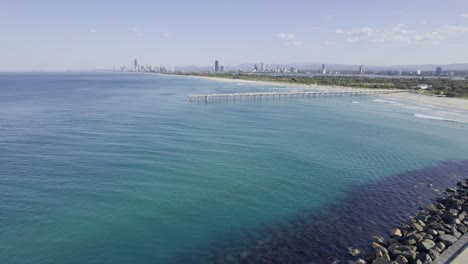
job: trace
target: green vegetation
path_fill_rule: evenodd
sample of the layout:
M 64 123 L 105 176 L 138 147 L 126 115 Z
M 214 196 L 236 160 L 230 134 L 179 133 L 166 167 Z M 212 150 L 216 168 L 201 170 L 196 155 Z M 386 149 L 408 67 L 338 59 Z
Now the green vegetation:
M 468 80 L 458 80 L 446 78 L 390 78 L 374 77 L 352 76 L 273 76 L 261 74 L 242 74 L 238 73 L 234 74 L 228 73 L 221 74 L 209 73 L 174 73 L 180 75 L 201 76 L 234 79 L 271 82 L 276 82 L 313 85 L 313 84 L 322 85 L 330 85 L 363 88 L 405 89 L 411 90 L 416 88 L 417 84 L 426 84 L 430 86 L 424 93 L 431 95 L 444 95 L 448 97 L 464 97 L 468 98 Z

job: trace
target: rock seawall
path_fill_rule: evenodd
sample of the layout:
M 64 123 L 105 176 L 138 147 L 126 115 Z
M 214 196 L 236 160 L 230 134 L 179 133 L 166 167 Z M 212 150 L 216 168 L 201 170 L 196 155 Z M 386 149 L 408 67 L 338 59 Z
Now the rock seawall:
M 363 264 L 367 263 L 378 264 L 425 264 L 430 263 L 439 257 L 441 253 L 451 246 L 468 231 L 468 179 L 457 183 L 457 188 L 446 188 L 446 197 L 439 198 L 436 203 L 430 205 L 426 208 L 410 219 L 408 223 L 390 231 L 390 238 L 375 237 L 376 241 L 372 243 L 373 252 L 368 254 L 359 256 L 357 260 L 348 262 L 351 264 L 358 263 Z

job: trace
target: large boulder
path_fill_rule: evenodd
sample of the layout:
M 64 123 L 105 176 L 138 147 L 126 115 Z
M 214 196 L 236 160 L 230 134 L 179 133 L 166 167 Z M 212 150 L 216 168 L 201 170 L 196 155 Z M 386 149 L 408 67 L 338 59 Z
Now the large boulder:
M 360 253 L 359 249 L 354 248 L 350 247 L 352 248 L 348 248 L 348 251 L 351 256 L 356 256 L 360 254 Z
M 464 234 L 465 233 L 468 231 L 468 228 L 464 225 L 462 225 L 458 227 L 458 231 L 459 231 Z
M 437 250 L 433 249 L 429 249 L 428 252 L 429 255 L 433 260 L 439 257 L 440 255 L 440 254 Z
M 415 245 L 417 244 L 417 240 L 413 238 L 409 238 L 405 240 L 404 243 L 408 245 Z
M 402 255 L 398 255 L 396 259 L 394 260 L 399 264 L 407 264 L 409 262 L 408 259 L 407 259 L 403 256 Z
M 424 239 L 424 240 L 418 243 L 417 247 L 419 251 L 421 251 L 425 252 L 434 247 L 437 244 L 433 241 L 428 239 Z
M 445 211 L 442 216 L 442 219 L 447 222 L 451 222 L 453 220 L 457 218 L 458 212 L 458 211 L 454 209 L 450 209 L 450 210 Z
M 418 232 L 422 232 L 424 229 L 420 224 L 416 223 L 411 223 L 411 228 L 414 230 Z
M 393 237 L 402 237 L 403 235 L 400 229 L 398 228 L 394 228 L 396 229 L 392 229 L 390 233 L 390 236 Z
M 422 234 L 424 233 L 417 233 L 415 234 L 414 234 L 408 237 L 409 239 L 413 239 L 417 242 L 419 242 L 423 240 L 424 238 Z
M 372 263 L 373 264 L 391 264 L 393 263 L 389 260 L 385 258 L 379 258 L 375 259 Z
M 388 246 L 388 248 L 387 248 L 390 253 L 394 256 L 396 255 L 395 252 L 395 250 L 398 250 L 401 245 L 401 243 L 395 242 L 397 243 L 393 243 Z
M 436 210 L 437 209 L 436 206 L 431 204 L 431 205 L 428 206 L 427 209 L 432 215 Z
M 383 245 L 385 241 L 385 239 L 381 236 L 373 236 L 374 241 L 379 244 Z
M 446 234 L 443 234 L 439 235 L 439 238 L 440 242 L 444 243 L 444 244 L 449 246 L 453 244 L 457 241 L 457 238 L 455 236 Z
M 440 249 L 442 251 L 444 251 L 446 247 L 446 245 L 442 242 L 438 242 L 436 245 L 436 247 Z
M 401 256 L 405 257 L 408 261 L 412 262 L 416 260 L 416 255 L 417 257 L 416 251 L 405 251 L 398 249 L 394 251 L 395 256 L 401 255 Z
M 424 253 L 421 253 L 418 259 L 421 260 L 422 263 L 424 264 L 428 264 L 432 262 L 432 259 L 427 252 L 422 252 Z
M 431 228 L 430 228 L 425 232 L 428 234 L 433 236 L 437 236 L 438 234 L 439 233 L 435 230 Z
M 430 217 L 430 215 L 420 215 L 422 214 L 415 216 L 413 219 L 417 221 L 418 221 L 419 225 L 420 224 L 422 223 L 419 223 L 419 221 L 422 221 L 423 223 L 428 221 L 428 220 Z

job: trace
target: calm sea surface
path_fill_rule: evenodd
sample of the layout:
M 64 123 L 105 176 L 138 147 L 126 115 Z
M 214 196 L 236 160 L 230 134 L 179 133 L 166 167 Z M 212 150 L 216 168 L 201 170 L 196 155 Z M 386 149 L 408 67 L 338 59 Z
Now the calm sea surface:
M 60 74 L 4 74 L 0 75 L 0 263 L 196 263 L 202 262 L 279 263 L 327 263 L 347 257 L 347 247 L 365 247 L 373 234 L 383 234 L 394 225 L 403 223 L 418 207 L 428 205 L 447 186 L 468 175 L 468 114 L 406 103 L 381 97 L 339 97 L 203 103 L 190 103 L 186 96 L 191 93 L 263 91 L 282 87 L 210 81 L 184 77 L 143 74 L 76 73 Z M 426 187 L 432 181 L 436 189 Z

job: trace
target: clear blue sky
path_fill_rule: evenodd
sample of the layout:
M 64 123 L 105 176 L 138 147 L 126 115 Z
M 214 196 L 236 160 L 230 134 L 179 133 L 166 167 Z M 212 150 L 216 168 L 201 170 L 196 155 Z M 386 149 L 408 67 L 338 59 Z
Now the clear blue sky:
M 468 62 L 468 0 L 397 0 L 387 1 L 375 0 L 363 1 L 325 0 L 264 1 L 258 0 L 214 1 L 196 0 L 190 1 L 128 0 L 124 1 L 90 0 L 71 1 L 63 0 L 0 0 L 0 71 L 28 70 L 101 69 L 130 63 L 133 58 L 138 58 L 141 64 L 158 65 L 211 65 L 214 59 L 219 59 L 223 65 L 232 65 L 247 62 L 289 63 L 296 62 L 314 62 L 376 65 L 433 63 L 440 64 Z

